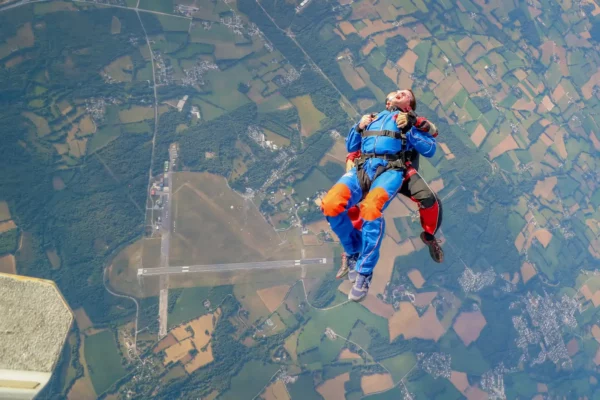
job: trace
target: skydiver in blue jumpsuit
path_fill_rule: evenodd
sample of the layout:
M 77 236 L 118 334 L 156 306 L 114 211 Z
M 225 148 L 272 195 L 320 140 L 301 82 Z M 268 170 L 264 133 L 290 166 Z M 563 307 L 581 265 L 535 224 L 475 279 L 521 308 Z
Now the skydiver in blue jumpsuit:
M 351 130 L 346 139 L 347 152 L 361 151 L 361 160 L 355 167 L 341 177 L 323 199 L 321 208 L 332 229 L 340 240 L 348 259 L 356 262 L 354 269 L 348 273 L 349 278 L 354 284 L 348 296 L 349 300 L 360 301 L 366 296 L 371 282 L 373 270 L 378 261 L 380 247 L 385 234 L 385 221 L 382 213 L 402 186 L 405 172 L 405 156 L 407 151 L 416 151 L 422 155 L 429 158 L 435 154 L 436 142 L 434 137 L 409 125 L 403 130 L 398 128 L 396 121 L 399 112 L 385 110 L 374 116 L 365 115 Z M 406 90 L 394 99 L 393 109 L 410 110 L 410 104 L 415 102 L 412 91 Z M 358 204 L 363 221 L 362 234 L 354 227 L 348 215 L 348 209 Z

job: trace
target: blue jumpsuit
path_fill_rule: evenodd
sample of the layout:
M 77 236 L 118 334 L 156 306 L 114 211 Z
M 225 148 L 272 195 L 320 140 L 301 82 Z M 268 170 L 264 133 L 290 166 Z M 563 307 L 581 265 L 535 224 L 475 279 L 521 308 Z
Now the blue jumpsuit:
M 361 232 L 355 229 L 348 215 L 348 209 L 360 202 L 363 194 L 357 175 L 357 169 L 353 168 L 341 177 L 322 200 L 322 210 L 332 229 L 339 238 L 346 254 L 350 255 L 360 253 L 356 266 L 356 271 L 365 275 L 370 275 L 379 259 L 379 250 L 385 234 L 385 223 L 383 212 L 401 187 L 404 177 L 404 171 L 391 169 L 384 172 L 373 181 L 370 189 L 359 207 L 364 221 Z M 413 127 L 407 133 L 406 149 L 402 149 L 402 140 L 384 136 L 370 136 L 363 138 L 357 130 L 358 123 L 351 128 L 346 140 L 347 152 L 353 152 L 360 149 L 362 154 L 370 153 L 395 155 L 403 150 L 415 150 L 426 157 L 433 157 L 436 149 L 436 140 L 432 136 Z M 387 130 L 399 132 L 395 119 L 398 112 L 382 111 L 364 130 L 376 131 Z M 386 166 L 388 162 L 380 158 L 371 158 L 366 161 L 363 167 L 372 181 L 378 166 Z

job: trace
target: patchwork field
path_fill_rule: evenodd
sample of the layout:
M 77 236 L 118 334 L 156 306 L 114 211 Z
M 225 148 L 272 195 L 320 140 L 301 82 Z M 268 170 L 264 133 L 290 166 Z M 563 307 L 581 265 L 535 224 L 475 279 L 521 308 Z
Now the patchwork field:
M 327 117 L 315 107 L 310 96 L 306 95 L 290 99 L 290 100 L 298 110 L 301 122 L 301 132 L 303 136 L 309 136 L 320 129 L 322 120 Z

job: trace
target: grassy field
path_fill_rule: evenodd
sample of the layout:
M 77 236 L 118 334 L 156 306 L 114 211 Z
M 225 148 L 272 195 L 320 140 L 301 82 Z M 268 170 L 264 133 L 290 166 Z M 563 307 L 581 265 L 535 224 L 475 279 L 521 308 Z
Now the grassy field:
M 142 265 L 142 245 L 146 239 L 141 239 L 123 249 L 113 260 L 112 265 L 108 271 L 108 278 L 111 288 L 118 293 L 124 293 L 140 297 L 143 297 L 142 289 L 138 284 L 137 275 L 137 271 Z
M 240 372 L 231 379 L 231 389 L 222 394 L 219 398 L 225 400 L 236 400 L 244 398 L 252 398 L 259 393 L 268 382 L 270 378 L 277 370 L 278 366 L 274 364 L 264 364 L 260 361 L 256 360 L 252 360 L 244 365 Z
M 190 20 L 184 18 L 174 17 L 163 15 L 157 15 L 157 18 L 160 22 L 162 26 L 164 31 L 176 31 L 187 32 L 190 24 Z M 161 0 L 162 3 L 165 0 Z
M 119 117 L 120 121 L 126 124 L 138 122 L 148 119 L 154 118 L 154 107 L 145 107 L 135 106 L 124 110 L 119 111 Z
M 23 115 L 29 119 L 35 126 L 37 131 L 38 136 L 42 137 L 47 135 L 51 132 L 50 128 L 46 119 L 33 113 L 29 112 L 24 112 Z
M 139 0 L 139 8 L 155 11 L 166 13 L 172 13 L 174 9 L 172 0 Z
M 322 398 L 316 390 L 315 391 L 312 374 L 307 373 L 302 373 L 294 383 L 288 385 L 288 390 L 290 394 L 292 399 L 313 400 L 321 400 Z
M 332 187 L 334 183 L 320 170 L 314 167 L 302 180 L 299 180 L 294 183 L 294 188 L 296 195 L 298 199 L 304 200 L 308 197 L 314 196 L 317 191 L 324 190 L 328 190 Z
M 224 71 L 210 70 L 205 73 L 205 81 L 210 82 L 212 94 L 202 96 L 203 99 L 212 103 L 222 108 L 231 111 L 251 101 L 245 95 L 238 91 L 238 85 L 241 83 L 246 83 L 252 80 L 253 76 L 250 72 L 241 62 Z
M 115 16 L 113 16 L 111 22 L 111 34 L 119 34 L 121 31 L 121 23 L 119 19 Z
M 37 15 L 41 15 L 61 11 L 75 11 L 77 10 L 72 3 L 68 2 L 56 1 L 58 2 L 46 3 L 38 3 L 34 5 L 34 13 Z
M 168 328 L 170 329 L 180 324 L 201 316 L 210 312 L 203 305 L 204 300 L 209 299 L 211 302 L 211 308 L 213 308 L 223 300 L 223 299 L 231 290 L 227 287 L 223 286 L 221 287 L 204 287 L 184 288 L 177 301 L 173 309 L 168 316 Z
M 118 82 L 131 82 L 133 77 L 131 72 L 130 72 L 133 68 L 133 62 L 130 56 L 124 56 L 117 59 L 105 67 L 103 71 L 107 74 L 114 80 Z
M 360 305 L 353 303 L 348 303 L 344 305 L 328 311 L 312 310 L 310 313 L 311 320 L 305 325 L 299 337 L 297 352 L 301 353 L 311 348 L 320 344 L 320 338 L 324 333 L 326 327 L 330 327 L 338 334 L 344 337 L 348 337 L 351 329 L 356 321 L 360 320 L 366 325 L 378 330 L 382 337 L 387 338 L 388 334 L 387 329 L 387 320 L 373 314 Z
M 113 140 L 117 138 L 121 133 L 119 126 L 112 126 L 108 125 L 101 128 L 90 138 L 87 144 L 87 153 L 91 154 L 97 150 L 105 146 Z
M 309 94 L 291 99 L 290 100 L 298 110 L 301 122 L 301 132 L 303 136 L 309 136 L 321 128 L 321 121 L 327 117 L 315 107 Z
M 194 104 L 197 104 L 200 108 L 202 120 L 209 121 L 219 117 L 228 111 L 215 105 L 209 102 L 200 100 L 201 99 L 195 99 Z
M 278 246 L 281 241 L 274 230 L 268 224 L 253 204 L 247 202 L 229 188 L 222 177 L 204 173 L 175 173 L 173 188 L 173 215 L 177 231 L 172 235 L 170 265 L 190 265 L 285 259 L 297 256 L 297 251 L 294 244 Z M 233 247 L 236 251 L 232 252 Z
M 85 338 L 85 357 L 95 391 L 100 394 L 107 390 L 111 385 L 127 373 L 121 364 L 121 355 L 117 349 L 115 340 L 113 334 L 109 329 Z
M 407 352 L 382 361 L 382 364 L 391 372 L 394 382 L 396 382 L 403 378 L 413 367 L 416 363 L 416 359 L 414 353 Z

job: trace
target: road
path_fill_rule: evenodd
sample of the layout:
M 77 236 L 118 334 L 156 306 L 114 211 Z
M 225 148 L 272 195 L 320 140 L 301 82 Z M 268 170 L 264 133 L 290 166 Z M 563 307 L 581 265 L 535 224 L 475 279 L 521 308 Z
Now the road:
M 202 265 L 170 267 L 163 267 L 142 269 L 138 271 L 138 275 L 147 276 L 152 276 L 185 273 L 193 273 L 235 271 L 243 270 L 276 269 L 300 267 L 310 265 L 327 264 L 327 258 L 312 258 L 314 259 L 290 260 L 274 261 L 222 264 Z

